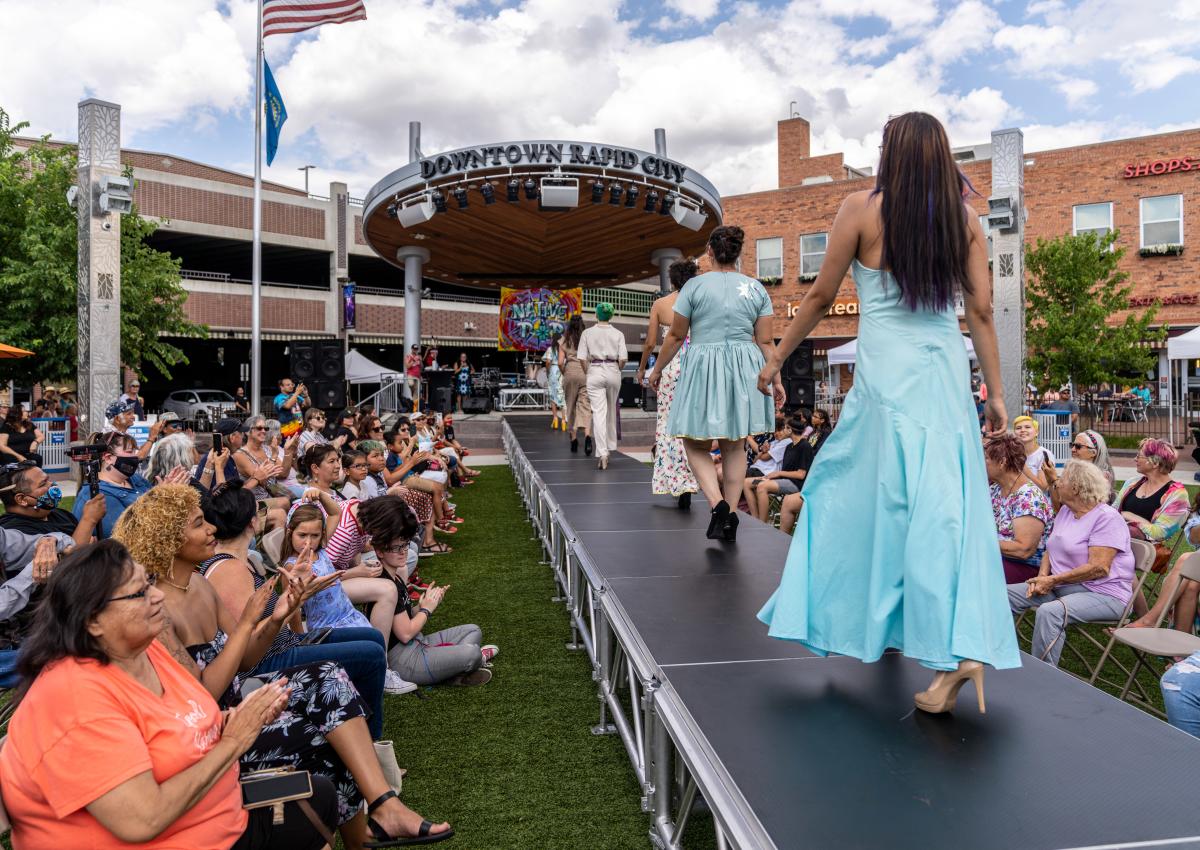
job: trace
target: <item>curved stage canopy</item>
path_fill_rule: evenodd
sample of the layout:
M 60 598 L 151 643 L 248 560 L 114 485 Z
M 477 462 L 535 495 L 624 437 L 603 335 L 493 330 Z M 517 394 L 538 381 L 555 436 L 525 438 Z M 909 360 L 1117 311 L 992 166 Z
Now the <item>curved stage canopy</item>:
M 497 143 L 447 152 L 415 161 L 391 173 L 372 188 L 365 200 L 362 230 L 367 243 L 384 259 L 402 268 L 396 252 L 409 246 L 430 251 L 422 273 L 427 277 L 479 287 L 584 287 L 611 286 L 657 275 L 659 270 L 651 255 L 657 250 L 679 249 L 685 257 L 701 254 L 710 231 L 722 221 L 719 193 L 705 177 L 677 162 L 645 151 L 586 142 L 544 140 Z

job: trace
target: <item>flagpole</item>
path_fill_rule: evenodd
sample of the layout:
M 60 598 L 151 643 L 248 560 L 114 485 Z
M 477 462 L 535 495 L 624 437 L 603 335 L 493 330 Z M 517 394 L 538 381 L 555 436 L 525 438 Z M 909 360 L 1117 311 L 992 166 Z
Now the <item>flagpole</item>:
M 263 42 L 263 0 L 256 0 L 257 20 L 254 105 L 255 117 L 255 135 L 253 202 L 251 335 L 251 413 L 255 416 L 260 415 L 261 383 L 261 213 L 262 129 L 264 107 L 262 94 L 264 57 Z

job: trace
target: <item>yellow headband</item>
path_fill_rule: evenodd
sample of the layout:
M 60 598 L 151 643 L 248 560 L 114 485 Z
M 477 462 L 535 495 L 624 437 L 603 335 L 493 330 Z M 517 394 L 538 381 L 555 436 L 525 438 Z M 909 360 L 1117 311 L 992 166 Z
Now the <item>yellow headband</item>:
M 1027 422 L 1033 425 L 1036 435 L 1040 430 L 1040 429 L 1037 421 L 1031 417 L 1026 415 L 1016 417 L 1013 422 L 1014 429 L 1018 425 Z

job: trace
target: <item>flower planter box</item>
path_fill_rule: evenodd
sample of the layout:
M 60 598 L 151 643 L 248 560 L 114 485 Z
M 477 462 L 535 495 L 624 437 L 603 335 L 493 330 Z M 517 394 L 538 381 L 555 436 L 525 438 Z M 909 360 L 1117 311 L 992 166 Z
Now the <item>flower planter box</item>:
M 1181 244 L 1158 244 L 1145 246 L 1139 249 L 1139 255 L 1142 257 L 1165 256 L 1177 256 L 1183 253 L 1184 246 Z

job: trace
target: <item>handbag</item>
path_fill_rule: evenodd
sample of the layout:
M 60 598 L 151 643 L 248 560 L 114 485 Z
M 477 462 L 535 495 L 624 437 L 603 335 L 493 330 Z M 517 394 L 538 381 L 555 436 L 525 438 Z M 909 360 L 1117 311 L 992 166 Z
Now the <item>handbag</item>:
M 296 770 L 290 767 L 280 767 L 261 770 L 241 775 L 239 780 L 243 801 L 243 808 L 248 811 L 268 807 L 273 809 L 272 825 L 277 826 L 284 822 L 284 804 L 294 802 L 330 848 L 334 845 L 334 837 L 307 800 L 313 795 L 311 776 L 308 770 Z

